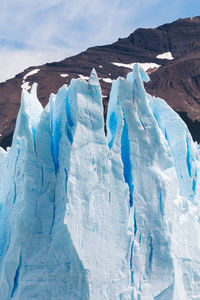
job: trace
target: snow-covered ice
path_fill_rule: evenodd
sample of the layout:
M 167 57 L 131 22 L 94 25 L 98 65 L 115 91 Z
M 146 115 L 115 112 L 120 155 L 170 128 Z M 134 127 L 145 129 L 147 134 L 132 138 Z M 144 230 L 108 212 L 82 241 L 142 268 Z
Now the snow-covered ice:
M 78 75 L 81 80 L 89 80 L 89 77 L 87 76 L 82 75 Z
M 31 89 L 31 86 L 28 84 L 31 82 L 23 82 L 21 86 L 22 89 L 29 90 Z
M 137 64 L 138 64 L 146 71 L 150 69 L 159 68 L 161 65 L 154 63 L 131 63 L 129 64 L 114 62 L 111 63 L 119 67 L 125 67 L 131 69 L 133 69 L 134 65 Z
M 167 52 L 160 54 L 156 56 L 157 58 L 162 59 L 173 60 L 174 59 L 171 52 Z
M 120 78 L 113 80 L 106 121 L 107 135 L 105 137 L 101 88 L 95 70 L 91 72 L 88 82 L 80 79 L 73 79 L 68 88 L 65 84 L 56 94 L 51 94 L 49 103 L 43 109 L 37 98 L 37 84 L 32 85 L 30 93 L 24 89 L 22 92 L 21 105 L 11 148 L 7 151 L 0 148 L 0 300 L 81 300 L 116 300 L 184 300 L 200 298 L 200 213 L 199 203 L 200 193 L 199 179 L 200 165 L 198 145 L 194 143 L 186 126 L 177 114 L 161 99 L 152 97 L 145 92 L 143 81 L 148 81 L 149 77 L 139 64 L 135 64 L 132 72 L 128 74 L 127 79 Z
M 103 79 L 103 81 L 108 83 L 112 83 L 112 79 L 110 78 L 101 78 L 102 81 Z
M 31 76 L 38 73 L 40 70 L 41 69 L 33 69 L 33 70 L 29 72 L 23 77 L 24 81 L 30 76 Z
M 27 90 L 27 91 L 31 89 L 31 86 L 28 84 L 31 82 L 26 82 L 26 80 L 28 77 L 38 73 L 40 70 L 41 69 L 33 69 L 33 70 L 29 72 L 23 77 L 23 81 L 21 87 L 23 89 Z
M 64 74 L 60 74 L 60 76 L 64 78 L 69 76 L 70 75 L 66 73 Z

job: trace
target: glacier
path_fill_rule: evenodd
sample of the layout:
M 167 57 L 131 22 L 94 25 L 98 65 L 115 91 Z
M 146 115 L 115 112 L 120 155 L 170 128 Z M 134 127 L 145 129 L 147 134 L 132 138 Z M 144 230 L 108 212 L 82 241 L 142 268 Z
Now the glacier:
M 200 171 L 200 157 L 198 144 L 194 142 L 185 124 L 176 113 L 161 99 L 148 95 L 144 88 L 144 83 L 150 79 L 139 64 L 135 64 L 132 72 L 126 78 L 119 78 L 113 81 L 108 108 L 105 133 L 101 90 L 96 71 L 92 70 L 89 80 L 73 79 L 69 86 L 62 86 L 56 95 L 52 93 L 46 108 L 42 107 L 37 97 L 37 84 L 33 85 L 30 92 L 23 90 L 12 145 L 7 151 L 0 149 L 0 300 L 79 300 L 127 299 L 140 300 L 189 300 L 200 299 L 200 211 L 199 207 L 200 191 L 199 177 Z

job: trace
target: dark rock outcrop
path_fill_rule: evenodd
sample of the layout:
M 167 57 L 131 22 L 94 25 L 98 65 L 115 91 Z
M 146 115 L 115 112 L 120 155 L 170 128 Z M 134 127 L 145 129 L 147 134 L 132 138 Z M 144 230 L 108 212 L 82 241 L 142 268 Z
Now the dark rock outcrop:
M 101 82 L 105 112 L 106 113 L 109 92 L 111 86 L 110 79 L 115 79 L 119 76 L 125 76 L 130 72 L 130 68 L 123 66 L 114 65 L 113 62 L 128 64 L 136 62 L 147 63 L 155 63 L 161 65 L 160 68 L 156 68 L 148 70 L 151 80 L 146 86 L 147 91 L 151 94 L 165 99 L 172 108 L 176 110 L 187 124 L 194 139 L 200 142 L 200 17 L 180 19 L 172 23 L 163 25 L 153 29 L 138 29 L 126 38 L 120 39 L 116 42 L 110 45 L 93 47 L 75 56 L 67 58 L 59 62 L 49 63 L 41 66 L 31 67 L 19 74 L 14 78 L 0 84 L 0 106 L 1 110 L 0 127 L 0 145 L 5 147 L 10 145 L 20 102 L 21 86 L 23 82 L 23 77 L 29 72 L 37 68 L 41 70 L 35 74 L 28 76 L 25 80 L 30 85 L 34 82 L 38 82 L 38 97 L 44 106 L 47 102 L 51 92 L 56 92 L 61 85 L 65 83 L 69 84 L 71 78 L 79 78 L 79 75 L 89 76 L 91 70 L 94 66 Z M 170 52 L 174 58 L 173 60 L 163 59 L 156 58 L 160 54 Z M 62 78 L 61 74 L 69 74 Z

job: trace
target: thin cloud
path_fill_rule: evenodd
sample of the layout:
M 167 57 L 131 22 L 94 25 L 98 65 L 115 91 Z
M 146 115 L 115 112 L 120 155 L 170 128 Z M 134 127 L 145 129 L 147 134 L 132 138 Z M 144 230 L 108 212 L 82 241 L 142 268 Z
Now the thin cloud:
M 43 64 L 47 62 L 57 61 L 61 60 L 65 56 L 67 52 L 59 49 L 56 50 L 58 51 L 43 51 L 34 51 L 34 52 L 27 50 L 9 50 L 5 49 L 1 50 L 0 48 L 0 82 L 2 82 L 13 77 L 17 74 L 23 72 L 23 70 L 31 66 L 35 66 Z M 68 52 L 67 56 L 69 56 L 73 53 Z

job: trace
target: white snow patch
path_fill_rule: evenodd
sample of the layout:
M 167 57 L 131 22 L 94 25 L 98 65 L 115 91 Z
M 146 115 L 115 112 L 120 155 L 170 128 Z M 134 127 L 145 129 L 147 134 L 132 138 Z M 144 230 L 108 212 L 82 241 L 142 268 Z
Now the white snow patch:
M 31 82 L 23 82 L 23 84 L 21 86 L 22 89 L 28 90 L 32 87 L 28 84 Z
M 23 78 L 23 81 L 24 83 L 27 78 L 28 77 L 33 75 L 39 72 L 41 70 L 39 69 L 35 69 L 31 71 L 26 74 Z
M 159 68 L 161 65 L 154 63 L 140 63 L 140 64 L 145 71 L 149 70 L 150 69 Z
M 65 77 L 69 76 L 69 74 L 60 74 L 60 76 L 64 78 Z
M 120 67 L 124 67 L 132 69 L 135 63 L 128 64 L 115 62 L 112 62 L 112 64 L 117 66 Z
M 148 69 L 158 68 L 162 65 L 159 65 L 155 63 L 139 63 L 145 71 L 150 70 Z M 134 63 L 127 64 L 123 63 L 113 62 L 111 63 L 119 67 L 124 67 L 128 68 L 133 69 L 133 67 L 136 62 Z
M 78 75 L 81 80 L 89 80 L 89 77 L 88 76 Z
M 165 53 L 157 55 L 156 57 L 159 59 L 163 59 L 172 60 L 174 59 L 171 53 L 172 52 L 165 52 Z
M 101 78 L 104 82 L 111 83 L 112 83 L 112 79 L 110 78 Z

